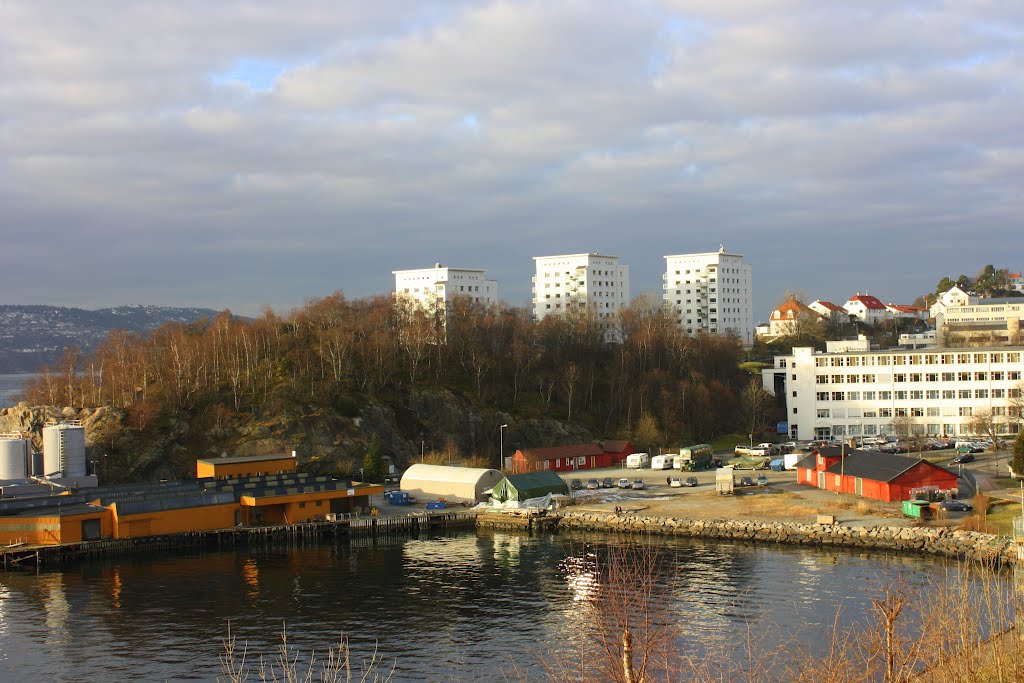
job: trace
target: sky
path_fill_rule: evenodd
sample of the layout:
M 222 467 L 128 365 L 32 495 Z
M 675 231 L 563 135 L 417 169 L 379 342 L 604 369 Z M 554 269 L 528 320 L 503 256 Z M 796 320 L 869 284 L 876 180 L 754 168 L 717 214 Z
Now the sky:
M 1024 270 L 1024 4 L 997 0 L 858 0 L 736 0 L 444 2 L 319 0 L 289 3 L 192 0 L 138 2 L 6 0 L 0 6 L 0 303 L 100 307 L 127 304 L 199 306 L 254 316 L 267 306 L 282 313 L 339 290 L 352 299 L 391 291 L 393 270 L 444 266 L 485 269 L 510 305 L 528 306 L 534 256 L 590 252 L 617 255 L 631 270 L 631 293 L 660 295 L 666 255 L 727 249 L 753 266 L 755 319 L 764 321 L 787 289 L 840 303 L 860 291 L 893 303 L 910 303 L 946 275 L 973 274 L 986 264 Z

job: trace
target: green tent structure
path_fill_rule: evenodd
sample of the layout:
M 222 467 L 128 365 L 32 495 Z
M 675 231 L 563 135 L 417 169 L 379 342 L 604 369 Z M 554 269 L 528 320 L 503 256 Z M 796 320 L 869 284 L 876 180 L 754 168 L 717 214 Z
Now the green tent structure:
M 500 502 L 511 501 L 522 501 L 534 498 L 539 498 L 548 494 L 558 494 L 569 495 L 569 488 L 565 481 L 556 473 L 549 471 L 541 471 L 521 474 L 508 475 L 495 485 L 491 494 L 494 499 Z

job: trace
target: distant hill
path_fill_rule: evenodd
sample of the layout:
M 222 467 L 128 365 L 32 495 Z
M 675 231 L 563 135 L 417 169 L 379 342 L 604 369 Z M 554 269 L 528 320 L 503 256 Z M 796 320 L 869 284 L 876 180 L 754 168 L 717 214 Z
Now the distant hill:
M 153 330 L 168 322 L 188 323 L 217 315 L 218 311 L 202 308 L 186 308 L 134 305 L 91 310 L 39 305 L 0 305 L 0 373 L 34 372 L 44 365 L 55 365 L 67 347 L 76 346 L 84 352 L 93 351 L 114 328 L 133 332 L 145 332 Z

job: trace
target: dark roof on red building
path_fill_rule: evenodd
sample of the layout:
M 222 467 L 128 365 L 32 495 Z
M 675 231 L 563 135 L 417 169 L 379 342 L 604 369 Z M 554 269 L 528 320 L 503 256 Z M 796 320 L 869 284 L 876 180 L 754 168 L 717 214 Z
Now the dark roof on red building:
M 626 450 L 627 447 L 632 446 L 631 442 L 627 440 L 606 440 L 599 443 L 605 453 L 621 453 Z
M 834 464 L 824 471 L 833 474 L 839 474 L 889 483 L 916 466 L 924 463 L 926 467 L 931 467 L 956 477 L 955 473 L 927 461 L 916 458 L 865 450 L 848 450 L 843 462 Z
M 808 469 L 814 469 L 816 465 L 817 461 L 817 453 L 813 452 L 802 459 L 796 463 L 795 467 L 799 468 Z

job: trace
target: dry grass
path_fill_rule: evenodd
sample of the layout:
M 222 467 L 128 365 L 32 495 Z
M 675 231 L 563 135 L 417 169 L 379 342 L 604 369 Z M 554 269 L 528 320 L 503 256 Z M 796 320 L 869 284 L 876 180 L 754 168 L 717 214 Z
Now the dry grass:
M 227 683 L 245 683 L 251 680 L 256 680 L 262 683 L 341 683 L 356 680 L 362 683 L 384 683 L 392 679 L 396 668 L 387 669 L 376 649 L 369 660 L 357 665 L 353 663 L 347 637 L 342 634 L 337 645 L 328 649 L 326 655 L 320 655 L 312 650 L 307 659 L 289 644 L 286 628 L 283 624 L 276 653 L 272 656 L 259 655 L 254 664 L 248 660 L 248 648 L 246 642 L 239 643 L 233 633 L 229 621 L 220 659 L 221 674 L 217 680 Z

